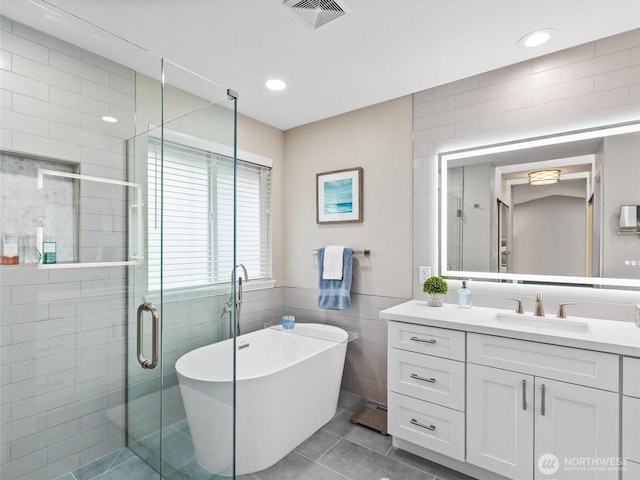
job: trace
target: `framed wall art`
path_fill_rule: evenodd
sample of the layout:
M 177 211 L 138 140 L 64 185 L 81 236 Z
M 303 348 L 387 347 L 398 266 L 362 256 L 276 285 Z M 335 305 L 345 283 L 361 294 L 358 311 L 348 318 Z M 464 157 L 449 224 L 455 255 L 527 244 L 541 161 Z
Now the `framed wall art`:
M 363 200 L 363 170 L 360 166 L 356 168 L 346 169 L 320 173 L 316 174 L 316 223 L 363 222 Z

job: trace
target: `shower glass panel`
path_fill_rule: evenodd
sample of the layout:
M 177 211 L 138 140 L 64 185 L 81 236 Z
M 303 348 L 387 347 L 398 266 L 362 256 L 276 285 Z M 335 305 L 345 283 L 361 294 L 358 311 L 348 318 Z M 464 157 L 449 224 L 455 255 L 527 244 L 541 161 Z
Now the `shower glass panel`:
M 220 192 L 226 181 L 234 182 L 233 171 L 225 177 L 220 167 L 222 160 L 234 166 L 235 114 L 234 103 L 220 87 L 163 60 L 163 85 L 147 77 L 138 83 L 138 88 L 161 89 L 163 101 L 159 111 L 146 110 L 149 116 L 143 120 L 151 129 L 128 142 L 130 176 L 144 186 L 144 215 L 145 245 L 144 262 L 132 269 L 130 308 L 132 312 L 146 303 L 152 303 L 161 318 L 161 335 L 156 338 L 160 361 L 155 369 L 141 368 L 136 356 L 130 354 L 128 361 L 128 444 L 131 449 L 165 477 L 172 475 L 206 475 L 197 462 L 189 428 L 198 427 L 198 419 L 187 419 L 174 364 L 182 355 L 199 347 L 227 339 L 234 334 L 228 329 L 234 320 L 224 313 L 226 304 L 234 293 L 231 277 L 235 253 L 233 196 L 221 200 Z M 226 425 L 217 425 L 216 432 L 208 432 L 216 449 L 228 452 L 226 464 L 220 466 L 222 471 L 233 475 L 234 399 L 229 398 L 227 403 L 221 402 L 220 408 L 228 411 Z M 142 350 L 146 359 L 153 352 L 152 314 L 143 320 Z M 129 316 L 129 349 L 134 352 L 139 342 L 136 318 Z M 234 362 L 228 358 L 231 376 Z
M 226 146 L 233 163 L 235 114 L 225 90 L 97 27 L 99 20 L 89 23 L 44 1 L 3 2 L 0 26 L 2 30 L 0 172 L 0 246 L 8 255 L 0 267 L 0 477 L 4 480 L 57 478 L 72 471 L 78 479 L 112 470 L 108 478 L 163 478 L 184 467 L 198 475 L 173 365 L 183 352 L 229 336 L 229 319 L 220 317 L 222 307 L 232 294 L 231 266 L 235 264 L 235 237 L 231 234 L 231 249 L 219 250 L 215 243 L 194 268 L 227 270 L 225 280 L 199 286 L 174 284 L 180 254 L 197 250 L 195 236 L 192 243 L 177 241 L 182 250 L 168 248 L 175 240 L 163 237 L 164 229 L 177 219 L 164 217 L 167 196 L 175 189 L 164 176 L 164 127 Z M 213 240 L 220 227 L 234 226 L 232 203 L 209 208 L 208 238 Z M 143 369 L 138 360 L 138 308 L 146 302 L 154 304 L 141 309 L 140 356 L 153 365 L 152 312 L 158 311 L 157 367 Z M 231 411 L 220 447 L 229 451 L 229 465 L 233 466 L 233 405 L 224 407 Z M 192 218 L 197 207 L 189 203 L 179 206 L 184 218 Z M 204 191 L 212 199 L 217 185 L 208 182 Z M 149 172 L 150 158 L 160 170 Z M 183 181 L 191 191 L 194 181 Z

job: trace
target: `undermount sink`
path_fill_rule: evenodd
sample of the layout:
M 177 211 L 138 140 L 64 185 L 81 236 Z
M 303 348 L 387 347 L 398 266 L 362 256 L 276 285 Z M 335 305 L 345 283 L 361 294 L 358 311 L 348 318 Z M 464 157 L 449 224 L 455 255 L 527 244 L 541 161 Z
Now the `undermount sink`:
M 498 324 L 528 327 L 533 328 L 568 332 L 585 333 L 589 332 L 589 324 L 585 321 L 572 319 L 551 317 L 539 317 L 525 314 L 505 313 L 498 313 L 495 318 Z

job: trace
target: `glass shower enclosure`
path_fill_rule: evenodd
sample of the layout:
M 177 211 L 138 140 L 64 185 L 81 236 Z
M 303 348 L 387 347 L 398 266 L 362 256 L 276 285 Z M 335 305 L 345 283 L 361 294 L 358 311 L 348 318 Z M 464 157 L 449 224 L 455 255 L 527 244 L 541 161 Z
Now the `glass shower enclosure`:
M 2 73 L 2 134 L 0 147 L 0 235 L 18 250 L 0 268 L 1 385 L 0 476 L 4 480 L 23 478 L 56 478 L 70 471 L 84 474 L 105 468 L 118 468 L 123 480 L 146 469 L 146 479 L 206 475 L 196 463 L 174 364 L 182 354 L 207 344 L 235 337 L 236 311 L 224 307 L 235 298 L 236 239 L 235 234 L 236 96 L 225 88 L 43 1 L 3 2 L 1 21 L 3 40 Z M 223 427 L 230 471 L 234 462 L 234 413 Z

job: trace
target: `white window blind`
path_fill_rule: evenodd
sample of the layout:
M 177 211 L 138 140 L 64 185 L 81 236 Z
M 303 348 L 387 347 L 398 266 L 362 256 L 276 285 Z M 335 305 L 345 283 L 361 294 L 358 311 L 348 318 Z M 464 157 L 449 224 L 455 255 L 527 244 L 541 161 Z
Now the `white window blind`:
M 230 281 L 233 264 L 233 182 L 234 178 L 233 159 L 204 150 L 164 141 L 164 163 L 160 158 L 160 140 L 150 139 L 148 162 L 148 251 L 149 263 L 148 278 L 150 291 L 160 291 L 161 245 L 162 249 L 163 289 L 180 289 L 210 286 Z M 270 210 L 271 168 L 239 160 L 237 164 L 236 249 L 236 261 L 246 266 L 251 280 L 271 278 L 271 233 Z M 162 174 L 164 181 L 164 193 L 160 190 Z M 163 211 L 161 215 L 161 194 L 163 194 Z M 161 216 L 163 222 L 161 243 Z

